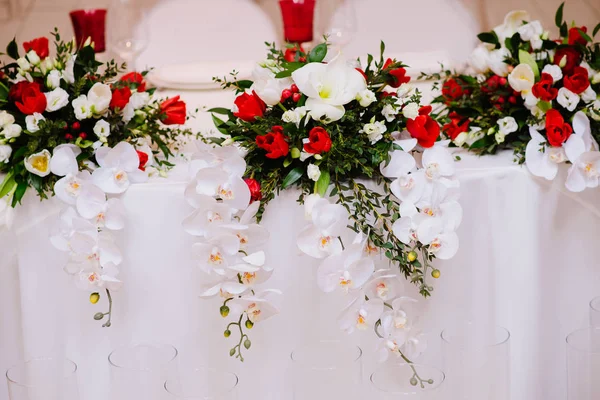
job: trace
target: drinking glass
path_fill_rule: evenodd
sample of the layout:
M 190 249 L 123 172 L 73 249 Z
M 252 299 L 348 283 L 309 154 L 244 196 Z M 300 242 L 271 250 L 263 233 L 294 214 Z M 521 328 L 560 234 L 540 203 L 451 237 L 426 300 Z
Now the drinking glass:
M 106 19 L 107 9 L 82 9 L 70 12 L 70 16 L 78 49 L 82 46 L 89 37 L 94 44 L 94 49 L 96 53 L 103 53 L 105 50 L 105 43 Z
M 593 327 L 600 327 L 600 296 L 595 298 L 590 302 L 590 326 Z
M 362 375 L 362 352 L 361 347 L 344 344 L 338 341 L 318 341 L 318 342 L 305 345 L 293 351 L 291 355 L 292 365 L 293 400 L 326 400 L 342 398 L 348 400 L 356 400 L 361 399 Z
M 401 399 L 428 400 L 441 399 L 440 389 L 445 379 L 445 374 L 439 369 L 425 365 L 404 363 L 400 364 L 385 365 L 371 375 L 370 379 L 372 388 L 372 400 L 392 400 Z
M 343 2 L 336 11 L 333 17 L 328 29 L 325 34 L 328 38 L 334 53 L 338 53 L 340 51 L 352 41 L 357 32 L 357 23 L 356 8 L 354 2 L 356 0 L 344 0 Z
M 453 400 L 508 400 L 510 396 L 510 334 L 508 330 L 502 327 L 481 325 L 473 323 L 460 323 L 442 331 L 442 353 L 444 364 L 443 368 L 446 374 L 446 387 Z
M 238 377 L 233 373 L 218 370 L 211 368 L 195 368 L 180 372 L 178 377 L 165 382 L 164 388 L 169 395 L 169 399 L 176 400 L 237 400 L 237 393 Z
M 293 43 L 298 43 L 311 42 L 313 39 L 315 0 L 279 0 L 283 20 L 285 41 Z
M 149 39 L 149 34 L 147 24 L 145 17 L 146 11 L 139 0 L 113 0 L 108 12 L 108 37 L 110 50 L 120 57 L 126 63 L 129 70 L 135 70 L 135 62 L 138 56 L 147 47 Z
M 179 352 L 175 347 L 163 344 L 132 344 L 115 349 L 108 357 L 111 375 L 111 400 L 127 400 L 136 399 L 153 400 L 164 399 L 164 383 L 175 376 L 177 368 L 175 361 Z
M 79 400 L 79 395 L 77 377 L 76 373 L 77 369 L 77 365 L 73 362 L 65 359 L 37 358 L 17 365 L 9 369 L 6 374 L 8 384 L 9 400 Z
M 568 400 L 597 400 L 600 396 L 600 328 L 592 328 L 580 329 L 568 335 L 566 339 L 567 345 L 567 368 Z

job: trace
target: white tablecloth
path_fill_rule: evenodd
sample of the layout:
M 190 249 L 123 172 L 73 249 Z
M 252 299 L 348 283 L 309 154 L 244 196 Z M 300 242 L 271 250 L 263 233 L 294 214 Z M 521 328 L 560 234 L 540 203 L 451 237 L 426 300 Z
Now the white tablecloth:
M 13 232 L 0 233 L 0 300 L 2 307 L 0 338 L 0 369 L 4 370 L 21 359 L 56 354 L 71 358 L 80 365 L 79 376 L 83 400 L 106 400 L 109 382 L 107 357 L 111 349 L 130 341 L 158 341 L 171 343 L 180 349 L 183 358 L 201 364 L 219 366 L 239 373 L 243 400 L 272 400 L 289 399 L 286 389 L 289 353 L 297 344 L 310 339 L 342 337 L 334 322 L 345 299 L 320 293 L 314 281 L 317 261 L 300 254 L 294 239 L 305 222 L 294 191 L 287 191 L 272 202 L 263 221 L 273 234 L 266 253 L 276 269 L 268 286 L 282 289 L 281 314 L 256 326 L 251 332 L 252 346 L 243 365 L 227 356 L 233 339 L 223 339 L 224 320 L 219 316 L 217 303 L 197 298 L 200 285 L 190 253 L 193 238 L 181 229 L 181 220 L 192 211 L 183 198 L 186 168 L 182 163 L 170 177 L 132 186 L 123 197 L 128 213 L 126 229 L 118 236 L 124 255 L 121 277 L 126 284 L 115 296 L 113 327 L 105 330 L 92 317 L 95 312 L 104 311 L 105 305 L 90 305 L 86 293 L 77 290 L 62 269 L 67 256 L 52 248 L 47 236 L 60 205 L 55 199 L 41 203 L 33 196 L 27 197 L 17 216 Z M 511 331 L 512 400 L 566 399 L 565 335 L 587 324 L 588 301 L 600 292 L 600 269 L 595 265 L 600 211 L 600 192 L 591 190 L 574 196 L 563 189 L 564 173 L 553 184 L 530 176 L 525 168 L 514 165 L 509 152 L 483 159 L 464 153 L 457 165 L 462 192 L 463 222 L 458 232 L 462 245 L 455 259 L 437 264 L 443 273 L 428 304 L 427 324 L 434 339 L 442 328 L 458 320 L 491 321 Z M 365 375 L 373 370 L 373 333 L 367 332 L 343 339 L 360 344 L 365 351 Z M 182 96 L 201 105 L 227 104 L 233 96 L 228 93 L 189 93 Z M 426 360 L 439 365 L 439 340 L 433 340 Z M 202 114 L 195 124 L 206 127 L 211 118 Z M 7 399 L 6 389 L 1 388 L 0 399 Z

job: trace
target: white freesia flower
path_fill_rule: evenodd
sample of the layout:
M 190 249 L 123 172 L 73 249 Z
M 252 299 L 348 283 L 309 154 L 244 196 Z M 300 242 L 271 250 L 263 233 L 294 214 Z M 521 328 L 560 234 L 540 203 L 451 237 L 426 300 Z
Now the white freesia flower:
M 45 149 L 40 152 L 36 153 L 25 158 L 24 163 L 26 169 L 31 173 L 39 176 L 44 177 L 50 174 L 50 163 L 51 155 L 49 151 Z
M 363 330 L 372 329 L 383 313 L 384 305 L 382 299 L 375 299 L 365 300 L 364 294 L 359 293 L 358 297 L 344 310 L 339 318 L 339 325 L 342 330 L 347 333 L 350 334 L 356 330 Z
M 564 87 L 559 89 L 557 99 L 556 99 L 559 104 L 565 108 L 570 111 L 574 111 L 578 104 L 580 100 L 579 96 L 568 89 Z
M 292 77 L 301 92 L 307 96 L 306 106 L 313 119 L 328 122 L 336 121 L 342 118 L 345 112 L 345 105 L 356 99 L 356 95 L 367 88 L 364 77 L 355 69 L 347 65 L 340 56 L 327 64 L 317 63 L 310 63 L 292 73 Z
M 64 71 L 62 73 L 62 78 L 68 83 L 73 84 L 75 79 L 74 78 L 74 67 L 76 56 L 77 55 L 73 55 L 67 60 Z
M 365 124 L 359 133 L 363 133 L 367 135 L 372 144 L 374 144 L 383 138 L 383 133 L 385 133 L 387 129 L 385 123 L 379 121 L 375 121 L 373 117 L 370 123 Z
M 33 50 L 30 50 L 26 55 L 26 56 L 28 60 L 32 65 L 36 66 L 40 64 L 41 60 L 37 53 Z
M 542 73 L 546 73 L 552 76 L 554 82 L 557 82 L 562 79 L 563 75 L 562 73 L 562 69 L 557 65 L 552 64 L 548 64 L 543 68 Z
M 275 77 L 275 73 L 268 69 L 256 65 L 252 73 L 252 78 L 253 84 L 250 89 L 256 92 L 258 95 L 267 105 L 272 106 L 276 105 L 280 102 L 283 90 L 290 87 L 293 83 L 290 78 L 279 79 Z
M 74 109 L 75 115 L 78 120 L 83 120 L 92 117 L 92 104 L 88 100 L 86 95 L 81 95 L 72 101 L 72 105 Z
M 493 29 L 498 36 L 500 43 L 504 46 L 505 39 L 513 36 L 523 24 L 523 21 L 529 21 L 530 18 L 528 12 L 521 10 L 517 10 L 509 12 L 505 17 L 503 24 L 498 26 Z
M 514 132 L 518 130 L 518 124 L 514 118 L 509 116 L 500 119 L 497 121 L 498 127 L 499 125 L 499 130 L 503 135 L 507 135 Z
M 412 119 L 416 118 L 419 114 L 419 105 L 416 103 L 409 103 L 404 107 L 402 112 L 403 112 L 404 117 L 408 119 Z
M 106 138 L 111 135 L 110 134 L 110 127 L 109 123 L 104 120 L 101 120 L 97 121 L 93 129 L 94 133 L 100 138 Z
M 8 125 L 14 124 L 15 121 L 14 116 L 3 110 L 1 111 L 0 112 L 0 127 L 4 127 Z
M 508 80 L 510 85 L 512 89 L 523 94 L 530 92 L 532 88 L 535 83 L 535 78 L 534 73 L 531 67 L 527 64 L 518 64 L 508 76 Z
M 364 90 L 358 93 L 356 97 L 356 99 L 362 107 L 368 107 L 374 102 L 377 100 L 375 93 L 368 89 L 364 89 Z
M 61 74 L 58 70 L 51 70 L 46 79 L 46 86 L 51 89 L 55 89 L 59 87 L 60 86 Z
M 523 98 L 525 107 L 528 108 L 532 113 L 532 115 L 535 115 L 533 111 L 531 111 L 532 109 L 537 107 L 539 100 L 530 90 L 529 92 L 525 92 L 520 96 Z
M 348 218 L 348 213 L 344 207 L 338 204 L 331 204 L 325 199 L 319 199 L 313 203 L 310 213 L 312 222 L 299 233 L 297 243 L 301 251 L 310 256 L 316 258 L 324 258 L 329 255 L 337 253 L 342 250 L 341 244 L 338 239 L 346 227 Z
M 499 49 L 490 51 L 488 59 L 489 67 L 496 75 L 504 77 L 508 75 L 508 64 L 504 61 L 511 55 L 509 50 L 503 47 Z
M 385 118 L 387 122 L 391 122 L 395 119 L 399 112 L 395 106 L 390 104 L 386 104 L 383 108 L 382 110 L 382 114 Z
M 69 104 L 69 98 L 68 93 L 63 89 L 59 87 L 51 91 L 44 94 L 47 102 L 46 109 L 47 112 L 53 112 L 58 110 L 64 107 Z
M 523 41 L 529 41 L 532 47 L 532 49 L 536 50 L 541 49 L 543 42 L 541 36 L 543 33 L 543 29 L 540 21 L 536 20 L 528 23 L 519 27 L 517 31 Z
M 597 95 L 595 91 L 593 90 L 591 84 L 585 91 L 580 94 L 581 98 L 585 103 L 589 103 L 594 101 L 597 99 Z
M 531 127 L 529 130 L 531 138 L 526 147 L 525 160 L 526 165 L 530 172 L 535 176 L 542 177 L 548 180 L 553 180 L 558 171 L 558 164 L 565 162 L 567 158 L 564 147 L 551 147 L 540 133 Z
M 284 122 L 293 123 L 298 127 L 299 127 L 300 123 L 307 113 L 306 107 L 297 107 L 297 108 L 285 111 L 282 116 L 282 119 Z
M 8 163 L 9 160 L 12 152 L 12 149 L 10 145 L 2 144 L 0 144 L 0 163 Z
M 123 193 L 129 186 L 131 182 L 143 182 L 148 179 L 148 174 L 139 169 L 139 157 L 134 147 L 130 144 L 126 142 L 120 142 L 113 148 L 102 147 L 96 151 L 96 158 L 99 168 L 94 171 L 92 175 L 94 184 L 107 193 Z
M 26 123 L 26 127 L 28 131 L 34 133 L 38 131 L 39 129 L 39 125 L 38 127 L 39 122 L 45 120 L 45 118 L 42 114 L 38 113 L 33 113 L 35 114 L 26 116 L 25 121 Z
M 150 94 L 147 92 L 139 92 L 135 91 L 131 96 L 127 105 L 131 105 L 131 107 L 135 110 L 137 110 L 145 106 L 149 103 L 150 99 Z
M 5 126 L 3 130 L 0 133 L 0 135 L 4 136 L 7 139 L 15 138 L 20 136 L 21 135 L 22 127 L 17 124 L 10 124 L 12 125 Z
M 321 172 L 318 166 L 313 164 L 309 164 L 307 168 L 307 174 L 309 178 L 310 179 L 314 181 L 318 181 L 321 175 Z
M 91 105 L 91 110 L 93 114 L 98 115 L 102 115 L 108 110 L 110 102 L 112 98 L 112 92 L 109 85 L 98 82 L 92 86 L 87 95 L 88 100 Z
M 28 60 L 24 57 L 22 57 L 17 60 L 17 62 L 18 66 L 20 70 L 20 71 L 25 72 L 29 71 L 31 69 L 31 65 Z

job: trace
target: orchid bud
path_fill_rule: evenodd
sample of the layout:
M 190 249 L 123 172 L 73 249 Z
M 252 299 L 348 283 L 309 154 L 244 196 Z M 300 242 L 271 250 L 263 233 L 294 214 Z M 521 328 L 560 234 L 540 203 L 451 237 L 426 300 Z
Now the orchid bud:
M 102 320 L 104 318 L 104 314 L 100 312 L 99 312 L 94 315 L 94 319 L 100 321 L 98 320 Z
M 231 332 L 231 331 L 227 329 L 227 330 L 224 331 L 224 337 L 228 338 L 229 336 L 230 338 Z
M 245 323 L 246 328 L 248 329 L 252 329 L 254 325 L 255 324 L 251 321 L 249 320 L 248 319 Z
M 233 349 L 230 349 L 229 355 L 232 356 L 234 356 L 235 352 L 235 348 L 231 348 Z
M 247 350 L 248 349 L 251 347 L 251 341 L 248 339 L 247 338 L 244 342 L 244 346 Z
M 432 277 L 436 279 L 439 278 L 441 273 L 440 272 L 438 269 L 436 269 L 431 272 Z
M 225 305 L 224 305 L 220 307 L 220 313 L 222 317 L 227 317 L 230 311 L 229 307 Z
M 410 384 L 413 386 L 416 386 L 418 383 L 417 379 L 414 377 L 413 376 L 410 380 Z
M 412 251 L 408 253 L 407 258 L 409 262 L 414 262 L 417 258 L 418 255 L 417 254 L 415 251 Z

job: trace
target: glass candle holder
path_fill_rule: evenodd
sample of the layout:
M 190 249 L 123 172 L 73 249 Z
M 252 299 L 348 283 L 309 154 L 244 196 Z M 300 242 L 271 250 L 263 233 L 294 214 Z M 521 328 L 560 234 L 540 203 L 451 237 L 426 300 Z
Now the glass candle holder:
M 133 399 L 160 400 L 164 399 L 164 382 L 176 376 L 176 360 L 178 353 L 177 349 L 171 345 L 159 344 L 132 344 L 115 349 L 108 357 L 110 367 L 111 383 L 111 400 L 129 400 Z
M 510 334 L 508 330 L 501 327 L 480 325 L 472 323 L 461 323 L 442 331 L 442 353 L 444 364 L 443 368 L 446 374 L 446 389 L 449 394 L 448 398 L 464 400 L 510 400 Z
M 600 328 L 592 328 L 577 330 L 566 337 L 567 347 L 567 374 L 568 400 L 597 400 L 600 396 Z
M 233 373 L 218 370 L 211 368 L 196 368 L 182 371 L 176 378 L 166 381 L 164 387 L 168 395 L 168 399 L 177 400 L 237 400 L 237 395 L 238 377 Z
M 362 350 L 357 346 L 352 346 L 336 341 L 320 341 L 315 343 L 307 344 L 293 351 L 291 355 L 292 365 L 292 384 L 294 400 L 317 400 L 336 399 L 357 400 L 361 399 L 362 375 Z
M 600 296 L 591 300 L 589 306 L 590 304 L 590 326 L 593 327 L 600 327 Z
M 279 0 L 283 21 L 285 41 L 297 43 L 309 42 L 313 40 L 313 31 L 315 0 Z
M 9 400 L 79 400 L 79 396 L 77 376 L 77 366 L 74 362 L 64 359 L 38 358 L 17 365 L 9 369 L 6 374 L 9 396 Z
M 76 42 L 78 47 L 82 47 L 89 37 L 94 44 L 94 49 L 96 53 L 103 53 L 106 49 L 106 41 L 105 37 L 106 25 L 106 19 L 107 9 L 87 9 L 83 10 L 75 10 L 69 13 L 75 35 Z
M 371 392 L 374 399 L 389 400 L 401 399 L 428 400 L 434 400 L 441 399 L 441 394 L 440 390 L 445 380 L 445 374 L 440 370 L 436 368 L 424 365 L 403 363 L 401 364 L 385 365 L 371 375 L 370 380 L 372 388 Z

